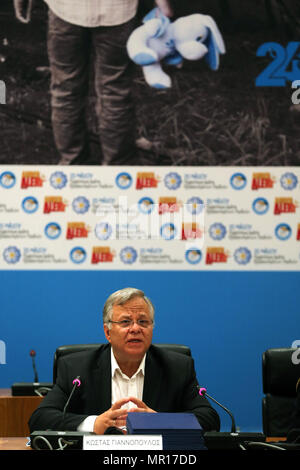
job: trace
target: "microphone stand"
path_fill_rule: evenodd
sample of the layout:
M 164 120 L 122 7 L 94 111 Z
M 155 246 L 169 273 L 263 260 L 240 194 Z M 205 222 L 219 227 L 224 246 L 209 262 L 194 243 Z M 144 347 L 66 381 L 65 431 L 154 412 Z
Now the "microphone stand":
M 199 396 L 206 396 L 214 402 L 219 406 L 230 416 L 231 420 L 231 432 L 226 432 L 212 431 L 204 433 L 204 439 L 209 450 L 212 449 L 216 450 L 227 449 L 234 449 L 247 450 L 247 446 L 252 443 L 253 444 L 258 442 L 261 443 L 265 443 L 265 438 L 264 434 L 252 432 L 242 433 L 236 431 L 236 426 L 234 417 L 232 413 L 225 406 L 220 403 L 215 399 L 209 395 L 204 387 L 197 385 Z

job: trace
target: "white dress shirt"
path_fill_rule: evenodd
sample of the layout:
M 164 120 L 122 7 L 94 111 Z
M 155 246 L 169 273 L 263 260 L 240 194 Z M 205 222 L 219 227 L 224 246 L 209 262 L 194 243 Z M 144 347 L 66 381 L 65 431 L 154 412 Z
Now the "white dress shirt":
M 111 350 L 111 371 L 112 375 L 111 380 L 112 380 L 111 387 L 112 392 L 111 403 L 113 404 L 120 399 L 132 396 L 141 400 L 143 396 L 144 379 L 145 373 L 145 365 L 146 353 L 144 356 L 135 374 L 130 378 L 122 372 L 114 356 L 112 349 Z M 93 432 L 94 425 L 97 415 L 93 415 L 88 417 L 78 426 L 77 430 L 81 432 Z M 127 409 L 136 407 L 135 403 L 129 402 L 121 407 L 123 409 Z
M 55 15 L 67 22 L 77 25 L 87 27 L 110 26 L 123 24 L 133 18 L 137 12 L 138 0 L 44 0 Z

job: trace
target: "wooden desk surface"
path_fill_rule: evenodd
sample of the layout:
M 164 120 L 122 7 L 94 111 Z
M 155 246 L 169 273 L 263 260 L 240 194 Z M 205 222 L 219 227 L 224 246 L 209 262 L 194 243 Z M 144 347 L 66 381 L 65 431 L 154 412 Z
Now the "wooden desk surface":
M 0 438 L 9 437 L 23 437 L 29 435 L 28 421 L 31 415 L 43 399 L 43 397 L 35 396 L 12 396 L 10 389 L 0 389 L 0 414 L 1 418 L 0 423 Z
M 28 439 L 25 437 L 9 437 L 7 438 L 0 438 L 0 451 L 3 450 L 32 450 L 30 446 L 26 446 Z

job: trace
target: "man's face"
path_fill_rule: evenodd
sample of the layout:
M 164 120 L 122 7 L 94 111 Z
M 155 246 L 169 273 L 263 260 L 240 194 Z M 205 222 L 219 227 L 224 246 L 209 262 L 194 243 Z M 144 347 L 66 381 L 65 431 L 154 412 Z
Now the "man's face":
M 110 342 L 114 352 L 114 354 L 118 362 L 133 361 L 140 361 L 150 346 L 152 341 L 153 329 L 153 325 L 151 324 L 146 328 L 139 326 L 136 322 L 139 320 L 146 320 L 151 321 L 148 304 L 140 297 L 134 297 L 124 304 L 122 305 L 114 305 L 113 310 L 112 321 L 134 320 L 134 323 L 128 327 L 123 328 L 120 324 L 110 323 L 111 327 L 109 330 L 106 324 L 104 326 L 104 330 L 106 338 Z

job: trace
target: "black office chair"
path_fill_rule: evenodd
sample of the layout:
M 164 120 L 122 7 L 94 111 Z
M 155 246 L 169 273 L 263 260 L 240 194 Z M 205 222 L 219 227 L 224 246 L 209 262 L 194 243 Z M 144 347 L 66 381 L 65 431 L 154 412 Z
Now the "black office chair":
M 295 407 L 296 391 L 296 385 L 300 375 L 300 364 L 296 364 L 296 361 L 293 362 L 293 354 L 298 350 L 291 348 L 275 348 L 264 351 L 262 359 L 263 391 L 265 395 L 262 401 L 262 409 L 263 431 L 266 436 L 271 437 L 286 437 L 291 427 L 292 417 Z
M 63 345 L 57 348 L 55 352 L 54 358 L 53 371 L 53 383 L 57 382 L 56 381 L 57 375 L 57 363 L 60 357 L 73 353 L 83 351 L 94 350 L 100 347 L 101 345 L 100 343 L 96 344 L 94 343 L 92 344 L 83 344 Z M 155 344 L 155 346 L 176 352 L 191 356 L 191 352 L 190 348 L 184 345 L 176 344 Z

